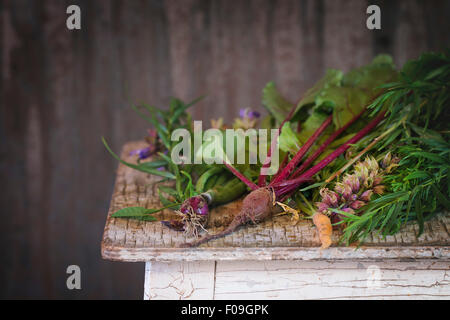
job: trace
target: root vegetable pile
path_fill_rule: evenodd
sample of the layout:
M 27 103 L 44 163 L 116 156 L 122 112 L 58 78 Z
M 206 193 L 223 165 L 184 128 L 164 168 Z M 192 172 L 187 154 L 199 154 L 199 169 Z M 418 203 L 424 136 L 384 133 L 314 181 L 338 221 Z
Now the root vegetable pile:
M 227 167 L 243 182 L 252 190 L 244 199 L 241 211 L 224 231 L 217 234 L 209 234 L 200 239 L 190 243 L 185 244 L 186 247 L 193 247 L 229 234 L 234 231 L 240 226 L 249 222 L 257 223 L 267 218 L 271 217 L 274 210 L 276 201 L 282 200 L 287 195 L 304 183 L 308 181 L 318 172 L 344 152 L 354 143 L 358 141 L 383 120 L 384 112 L 382 112 L 354 136 L 347 141 L 316 165 L 296 178 L 288 178 L 312 144 L 320 135 L 331 122 L 331 118 L 327 118 L 311 137 L 308 141 L 291 160 L 272 181 L 268 186 L 258 186 L 243 175 L 236 171 L 231 165 L 227 164 Z M 330 231 L 331 223 L 327 224 L 323 222 L 329 218 L 323 215 L 315 215 L 315 220 L 318 224 L 320 239 L 324 248 L 331 244 Z M 350 122 L 356 121 L 351 118 Z M 260 183 L 265 180 L 259 179 Z M 338 136 L 334 134 L 334 139 Z

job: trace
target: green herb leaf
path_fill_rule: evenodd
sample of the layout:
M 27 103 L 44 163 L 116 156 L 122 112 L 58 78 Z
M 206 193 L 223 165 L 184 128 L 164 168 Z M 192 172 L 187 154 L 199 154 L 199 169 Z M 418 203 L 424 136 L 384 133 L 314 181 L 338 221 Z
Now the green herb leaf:
M 178 120 L 181 115 L 190 107 L 192 106 L 204 98 L 206 96 L 200 96 L 191 102 L 186 105 L 185 106 L 182 102 L 181 105 L 181 107 L 175 108 L 173 114 L 169 120 L 170 123 L 173 123 Z
M 140 163 L 138 164 L 142 166 L 142 168 L 158 168 L 166 166 L 168 164 L 167 161 L 163 160 L 153 160 L 155 161 L 139 162 Z
M 419 225 L 419 229 L 417 237 L 418 237 L 423 233 L 424 229 L 424 222 L 422 204 L 420 198 L 421 197 L 416 196 L 415 201 L 415 207 L 416 217 Z
M 174 207 L 175 205 L 175 204 L 162 194 L 160 189 L 157 190 L 160 201 L 161 202 L 163 206 L 168 207 L 173 205 Z M 181 201 L 181 199 L 177 196 L 175 196 L 175 197 L 177 201 Z
M 158 220 L 154 217 L 150 216 L 152 214 L 162 210 L 163 209 L 149 209 L 142 207 L 128 207 L 120 210 L 119 210 L 111 215 L 111 216 L 115 218 L 119 218 L 142 217 L 147 217 L 154 220 Z
M 134 169 L 154 175 L 155 175 L 171 179 L 175 179 L 176 178 L 172 173 L 165 171 L 161 171 L 147 167 L 149 166 L 144 164 L 146 163 L 140 164 L 134 164 L 127 162 L 123 160 L 111 150 L 111 149 L 104 138 L 105 137 L 102 137 L 102 141 L 106 148 L 113 157 L 120 162 L 125 165 Z

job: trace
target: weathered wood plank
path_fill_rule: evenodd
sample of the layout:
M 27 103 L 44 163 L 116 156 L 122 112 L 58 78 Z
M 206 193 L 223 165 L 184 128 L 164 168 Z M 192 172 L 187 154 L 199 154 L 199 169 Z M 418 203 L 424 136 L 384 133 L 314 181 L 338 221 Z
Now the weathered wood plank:
M 450 299 L 450 261 L 432 261 L 427 260 L 406 262 L 396 261 L 345 261 L 316 261 L 312 262 L 298 261 L 274 261 L 256 262 L 248 261 L 226 262 L 217 262 L 216 273 L 215 299 L 223 300 L 232 299 L 256 299 L 260 300 L 281 299 Z
M 403 261 L 397 260 L 362 260 L 358 261 L 257 261 L 179 262 L 146 262 L 145 299 L 203 299 L 230 300 L 317 299 L 450 299 L 450 261 L 416 260 Z
M 257 225 L 243 227 L 234 233 L 223 238 L 206 243 L 198 248 L 184 249 L 179 246 L 189 240 L 184 234 L 166 228 L 159 222 L 147 222 L 110 217 L 111 213 L 128 206 L 144 206 L 148 208 L 160 207 L 155 184 L 158 178 L 139 172 L 123 165 L 119 165 L 115 190 L 113 195 L 102 242 L 102 256 L 107 259 L 129 261 L 172 260 L 178 261 L 211 260 L 230 260 L 253 259 L 257 260 L 290 259 L 314 260 L 319 259 L 409 258 L 450 258 L 450 236 L 448 232 L 450 228 L 450 218 L 446 215 L 441 215 L 426 223 L 424 234 L 417 238 L 417 226 L 413 223 L 408 224 L 397 235 L 384 238 L 373 234 L 365 243 L 363 247 L 357 250 L 350 247 L 334 247 L 323 251 L 319 250 L 320 242 L 316 231 L 311 222 L 302 220 L 294 226 L 286 216 L 276 216 Z M 211 221 L 218 220 L 222 212 L 238 212 L 240 203 L 234 202 L 211 211 Z M 128 161 L 135 161 L 129 154 L 131 150 L 142 147 L 145 142 L 130 142 L 123 147 L 122 157 Z M 174 215 L 170 210 L 158 214 L 159 219 L 167 219 Z M 216 227 L 212 222 L 209 231 L 215 234 L 226 226 Z M 340 232 L 334 232 L 333 239 L 335 244 L 340 236 Z
M 163 300 L 167 299 L 188 300 L 213 300 L 215 279 L 215 261 L 203 261 L 201 262 L 190 262 L 182 263 L 174 262 L 170 263 L 150 262 L 146 263 L 145 279 L 144 300 Z

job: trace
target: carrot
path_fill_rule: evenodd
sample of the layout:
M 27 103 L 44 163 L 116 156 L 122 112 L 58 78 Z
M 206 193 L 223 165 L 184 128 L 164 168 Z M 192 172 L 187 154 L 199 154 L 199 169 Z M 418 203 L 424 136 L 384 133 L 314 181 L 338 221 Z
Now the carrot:
M 332 243 L 331 238 L 332 232 L 332 228 L 331 221 L 329 217 L 321 213 L 318 212 L 313 215 L 313 221 L 318 230 L 319 238 L 322 244 L 321 248 L 324 249 L 328 248 Z

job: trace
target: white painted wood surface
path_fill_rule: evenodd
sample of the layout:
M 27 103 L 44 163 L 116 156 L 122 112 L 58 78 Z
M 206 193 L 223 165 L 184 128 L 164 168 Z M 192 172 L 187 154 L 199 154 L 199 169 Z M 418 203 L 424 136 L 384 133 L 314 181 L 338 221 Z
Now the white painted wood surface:
M 211 299 L 214 295 L 214 288 L 215 264 L 213 260 L 212 262 L 194 262 L 184 263 L 172 262 L 166 263 L 150 262 L 146 263 L 145 270 L 145 283 L 144 300 L 157 299 Z
M 419 260 L 411 261 L 389 260 L 333 261 L 287 261 L 208 261 L 186 262 L 146 262 L 144 299 L 215 299 L 219 300 L 242 299 L 266 300 L 281 299 L 450 299 L 450 260 Z

